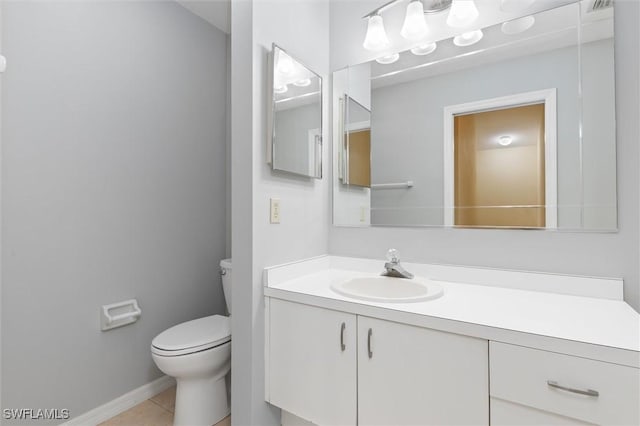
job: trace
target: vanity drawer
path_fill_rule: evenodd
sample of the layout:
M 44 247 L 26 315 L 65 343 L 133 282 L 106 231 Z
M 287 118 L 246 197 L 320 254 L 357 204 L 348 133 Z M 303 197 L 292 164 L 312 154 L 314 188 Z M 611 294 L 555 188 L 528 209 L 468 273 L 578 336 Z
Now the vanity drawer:
M 494 342 L 490 342 L 490 396 L 592 423 L 601 424 L 636 425 L 640 424 L 640 369 L 529 348 Z

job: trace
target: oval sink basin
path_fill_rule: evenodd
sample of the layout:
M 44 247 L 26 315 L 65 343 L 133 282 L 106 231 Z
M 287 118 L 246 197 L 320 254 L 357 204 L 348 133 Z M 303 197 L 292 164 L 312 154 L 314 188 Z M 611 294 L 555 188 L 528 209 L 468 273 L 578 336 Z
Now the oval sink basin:
M 365 277 L 352 279 L 344 282 L 331 284 L 331 289 L 337 293 L 346 296 L 358 299 L 386 303 L 399 303 L 416 302 L 435 299 L 443 295 L 443 288 L 439 285 L 425 280 L 415 279 L 406 279 L 380 276 L 378 277 Z

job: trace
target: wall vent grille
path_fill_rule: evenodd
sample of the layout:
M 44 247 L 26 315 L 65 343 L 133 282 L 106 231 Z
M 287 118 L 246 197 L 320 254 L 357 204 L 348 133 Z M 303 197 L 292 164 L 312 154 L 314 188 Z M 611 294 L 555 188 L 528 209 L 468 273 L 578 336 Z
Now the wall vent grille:
M 596 12 L 612 7 L 613 5 L 614 0 L 593 0 L 588 8 L 587 13 Z

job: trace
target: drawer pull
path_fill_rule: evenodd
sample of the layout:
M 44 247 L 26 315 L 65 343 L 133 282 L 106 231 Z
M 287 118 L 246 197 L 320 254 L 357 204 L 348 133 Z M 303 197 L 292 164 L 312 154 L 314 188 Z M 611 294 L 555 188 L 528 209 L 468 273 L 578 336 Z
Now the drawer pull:
M 585 390 L 568 387 L 563 386 L 557 383 L 556 381 L 548 380 L 547 383 L 548 386 L 553 388 L 562 390 L 577 394 L 584 395 L 592 397 L 599 397 L 599 392 L 594 390 L 588 389 Z
M 368 333 L 367 343 L 368 355 L 369 359 L 371 359 L 373 355 L 371 348 L 371 344 L 372 330 L 373 329 L 369 328 Z
M 345 343 L 344 342 L 344 333 L 346 326 L 347 325 L 343 322 L 342 321 L 341 328 L 340 337 L 340 341 L 341 351 L 345 351 L 346 347 Z

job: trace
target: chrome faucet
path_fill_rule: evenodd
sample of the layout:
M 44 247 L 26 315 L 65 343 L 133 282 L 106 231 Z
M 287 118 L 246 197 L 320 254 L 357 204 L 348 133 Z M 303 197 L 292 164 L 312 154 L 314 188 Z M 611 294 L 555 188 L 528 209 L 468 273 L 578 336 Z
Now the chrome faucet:
M 382 276 L 411 279 L 415 277 L 413 274 L 405 270 L 400 264 L 399 252 L 395 249 L 391 249 L 386 253 L 387 261 L 384 266 L 386 270 L 381 273 Z

